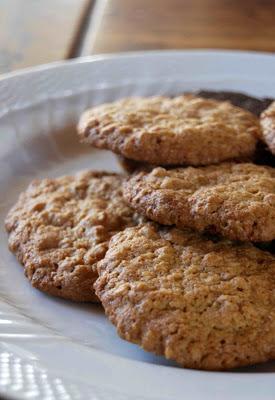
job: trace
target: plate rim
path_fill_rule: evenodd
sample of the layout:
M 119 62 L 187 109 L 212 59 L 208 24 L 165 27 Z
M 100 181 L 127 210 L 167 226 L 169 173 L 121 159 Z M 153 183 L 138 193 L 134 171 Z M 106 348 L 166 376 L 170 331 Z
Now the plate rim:
M 13 71 L 4 73 L 0 75 L 0 81 L 22 76 L 36 72 L 38 72 L 56 68 L 58 67 L 74 65 L 88 63 L 110 59 L 110 60 L 119 58 L 124 59 L 137 57 L 160 56 L 191 55 L 198 56 L 226 56 L 235 57 L 246 56 L 258 58 L 259 57 L 275 59 L 275 53 L 250 50 L 243 50 L 217 49 L 209 48 L 207 49 L 200 48 L 196 49 L 187 49 L 183 50 L 171 49 L 160 50 L 162 49 L 150 50 L 126 51 L 114 53 L 115 52 L 110 52 L 77 57 L 71 59 L 59 60 L 33 66 L 26 67 Z

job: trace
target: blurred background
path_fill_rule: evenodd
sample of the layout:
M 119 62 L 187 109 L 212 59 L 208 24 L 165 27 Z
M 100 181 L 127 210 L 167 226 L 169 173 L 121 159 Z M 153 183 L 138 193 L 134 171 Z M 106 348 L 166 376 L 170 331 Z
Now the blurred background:
M 188 49 L 209 48 L 251 50 L 275 52 L 275 0 L 0 0 L 0 73 L 49 62 L 94 54 L 114 52 L 156 49 Z

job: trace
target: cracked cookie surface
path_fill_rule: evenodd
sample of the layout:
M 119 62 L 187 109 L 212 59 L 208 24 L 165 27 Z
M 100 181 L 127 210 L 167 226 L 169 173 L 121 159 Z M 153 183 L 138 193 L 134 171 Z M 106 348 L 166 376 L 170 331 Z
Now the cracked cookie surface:
M 257 140 L 260 136 L 260 127 L 257 118 L 249 112 L 234 106 L 228 102 L 222 102 L 211 99 L 204 99 L 190 94 L 173 98 L 163 97 L 139 98 L 128 98 L 112 103 L 104 104 L 93 108 L 83 113 L 78 126 L 78 131 L 81 141 L 99 148 L 108 149 L 129 159 L 160 165 L 205 165 L 217 163 L 225 160 L 251 157 L 254 153 Z
M 260 117 L 260 121 L 262 129 L 264 141 L 265 141 L 272 154 L 275 155 L 275 100 L 261 115 Z
M 49 294 L 77 301 L 98 301 L 93 289 L 93 284 L 97 276 L 96 263 L 103 258 L 107 250 L 109 241 L 112 235 L 124 228 L 133 224 L 133 213 L 123 200 L 121 186 L 123 177 L 112 173 L 85 171 L 73 176 L 66 176 L 55 179 L 45 179 L 33 181 L 25 192 L 21 194 L 18 201 L 9 212 L 6 221 L 6 229 L 9 234 L 9 245 L 10 249 L 24 266 L 26 276 L 33 286 Z
M 128 228 L 113 237 L 105 257 L 98 265 L 99 277 L 95 284 L 96 291 L 110 320 L 117 328 L 118 334 L 124 339 L 140 345 L 146 350 L 176 361 L 184 367 L 221 370 L 243 366 L 275 359 L 275 258 L 270 253 L 260 250 L 249 244 L 235 244 L 229 241 L 216 242 L 189 231 L 146 223 L 132 228 Z
M 224 163 L 219 165 L 196 168 L 191 167 L 172 169 L 168 170 L 160 167 L 154 169 L 149 173 L 143 171 L 129 178 L 124 185 L 124 196 L 131 206 L 150 219 L 165 225 L 175 225 L 179 227 L 188 227 L 202 232 L 206 231 L 224 236 L 234 240 L 261 242 L 275 240 L 275 168 L 255 165 L 250 163 L 237 164 L 233 163 Z
M 264 98 L 253 97 L 245 93 L 240 92 L 222 91 L 211 91 L 201 90 L 195 93 L 198 97 L 209 98 L 215 99 L 221 101 L 230 101 L 234 105 L 241 108 L 245 109 L 258 117 L 272 102 L 272 98 L 268 98 L 264 97 Z

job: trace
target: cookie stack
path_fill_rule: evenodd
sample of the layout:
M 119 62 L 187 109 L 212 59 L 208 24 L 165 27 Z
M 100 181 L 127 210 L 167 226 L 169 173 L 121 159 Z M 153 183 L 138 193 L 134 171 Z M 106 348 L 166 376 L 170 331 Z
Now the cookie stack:
M 35 287 L 54 295 L 77 301 L 101 301 L 105 311 L 121 337 L 189 368 L 223 370 L 275 359 L 275 262 L 274 247 L 275 233 L 275 170 L 270 164 L 274 163 L 275 125 L 275 102 L 263 111 L 267 104 L 244 96 L 233 96 L 234 102 L 214 100 L 215 94 L 204 93 L 204 97 L 189 94 L 177 97 L 130 98 L 99 106 L 85 112 L 79 122 L 78 130 L 81 141 L 96 147 L 110 150 L 123 157 L 123 162 L 132 173 L 127 177 L 106 172 L 82 172 L 74 176 L 36 181 L 29 186 L 9 213 L 6 220 L 10 248 L 25 267 L 25 273 Z M 244 108 L 251 108 L 257 114 L 262 111 L 260 119 Z M 265 141 L 270 150 L 259 151 Z M 234 106 L 236 99 L 243 108 Z

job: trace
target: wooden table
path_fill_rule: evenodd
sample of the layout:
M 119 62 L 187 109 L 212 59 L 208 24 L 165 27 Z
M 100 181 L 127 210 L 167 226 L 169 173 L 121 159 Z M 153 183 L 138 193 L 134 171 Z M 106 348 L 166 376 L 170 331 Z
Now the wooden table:
M 213 48 L 255 50 L 275 52 L 275 0 L 252 0 L 248 1 L 234 0 L 46 0 L 1 0 L 0 9 L 0 73 L 14 70 L 20 68 L 83 55 L 134 50 L 155 49 L 172 49 Z

